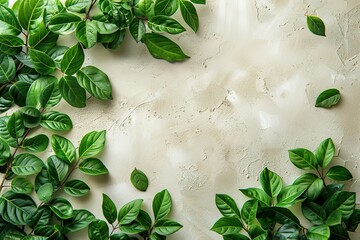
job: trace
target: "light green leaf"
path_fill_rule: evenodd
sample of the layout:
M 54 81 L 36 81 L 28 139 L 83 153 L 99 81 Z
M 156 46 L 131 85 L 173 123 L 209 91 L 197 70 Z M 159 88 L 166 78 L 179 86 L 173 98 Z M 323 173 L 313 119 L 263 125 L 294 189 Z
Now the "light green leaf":
M 101 220 L 95 220 L 90 223 L 88 229 L 88 236 L 90 240 L 108 240 L 109 238 L 109 231 L 108 226 L 105 221 Z
M 141 209 L 142 204 L 143 200 L 141 199 L 136 199 L 138 200 L 134 200 L 124 205 L 120 210 L 118 216 L 118 220 L 120 225 L 130 224 L 132 222 L 136 219 Z
M 342 215 L 340 211 L 338 210 L 337 210 L 333 211 L 333 212 L 329 214 L 328 218 L 326 220 L 325 224 L 328 226 L 333 226 L 341 224 L 342 220 Z
M 84 62 L 85 57 L 84 52 L 80 44 L 78 43 L 72 47 L 67 50 L 64 55 L 61 62 L 61 71 L 66 74 L 68 75 L 72 75 L 74 74 L 80 69 Z
M 172 16 L 178 9 L 179 7 L 179 0 L 156 0 L 155 3 L 154 9 L 155 13 L 155 15 L 159 16 L 160 15 Z
M 87 158 L 79 164 L 79 170 L 84 173 L 84 174 L 97 176 L 98 175 L 104 175 L 109 173 L 108 169 L 106 167 L 101 161 L 101 160 L 94 158 Z
M 1 34 L 12 35 L 16 36 L 20 34 L 22 30 L 20 25 L 13 11 L 9 8 L 4 5 L 0 5 L 0 30 Z
M 312 152 L 306 149 L 300 148 L 299 149 L 295 149 L 289 150 L 289 157 L 292 163 L 297 167 L 304 170 L 316 169 L 317 168 L 317 164 L 315 156 Z
M 137 221 L 133 221 L 132 223 L 124 225 L 120 225 L 119 230 L 123 233 L 131 235 L 138 234 L 148 230 L 142 225 L 138 222 Z
M 104 129 L 103 131 L 96 132 L 98 131 L 93 131 L 86 134 L 82 139 L 80 143 L 79 150 L 79 154 L 80 158 L 85 159 L 93 157 L 103 151 L 105 144 L 106 135 L 106 131 Z
M 308 186 L 310 186 L 317 178 L 318 180 L 318 176 L 312 173 L 306 173 L 304 174 L 299 177 L 294 181 L 293 185 L 297 185 L 302 184 Z
M 225 194 L 216 194 L 215 202 L 217 207 L 221 213 L 224 217 L 240 217 L 240 212 L 236 203 L 233 198 Z
M 76 33 L 75 31 L 76 37 L 80 43 L 82 43 L 85 48 L 90 48 L 94 46 L 97 41 L 97 30 L 94 24 L 95 23 L 93 23 L 89 21 L 83 21 L 79 22 L 76 28 Z
M 68 10 L 72 12 L 81 13 L 85 13 L 87 7 L 90 6 L 90 5 L 92 1 L 90 0 L 66 0 L 65 5 L 67 9 Z
M 198 15 L 196 9 L 192 3 L 190 1 L 186 0 L 180 0 L 180 8 L 182 16 L 185 21 L 194 31 L 195 32 L 197 32 L 199 27 L 199 20 Z
M 221 235 L 225 236 L 227 235 L 240 233 L 240 232 L 243 228 L 243 226 L 239 219 L 237 218 L 226 217 L 222 217 L 212 226 L 211 231 L 213 231 Z
M 29 51 L 29 55 L 31 58 L 34 65 L 36 71 L 40 74 L 44 75 L 48 75 L 54 72 L 56 68 L 55 63 L 46 53 L 34 49 L 30 49 Z
M 13 81 L 16 73 L 16 68 L 14 60 L 10 57 L 6 55 L 0 55 L 0 84 L 2 84 L 6 83 L 10 81 Z
M 63 76 L 59 81 L 59 89 L 62 96 L 71 106 L 79 108 L 84 108 L 86 105 L 86 94 L 85 89 L 84 89 L 79 85 L 77 80 L 76 77 L 70 76 Z
M 329 89 L 324 91 L 317 97 L 315 106 L 318 107 L 326 108 L 330 108 L 337 104 L 340 100 L 341 98 L 340 91 L 336 89 Z
M 76 180 L 71 180 L 66 182 L 64 186 L 64 191 L 69 195 L 75 197 L 79 197 L 84 196 L 89 193 L 90 189 L 90 187 L 84 182 L 80 180 L 74 179 Z
M 154 232 L 158 234 L 163 236 L 167 236 L 172 234 L 180 230 L 183 226 L 180 224 L 174 221 L 166 219 L 165 219 L 158 221 L 155 225 Z
M 258 200 L 260 202 L 266 205 L 266 206 L 270 206 L 271 204 L 271 197 L 265 193 L 262 189 L 256 188 L 249 188 L 247 189 L 240 189 L 241 192 L 246 196 L 252 199 Z
M 37 192 L 37 195 L 40 201 L 46 203 L 50 201 L 54 191 L 53 186 L 51 183 L 46 183 L 39 188 Z
M 313 226 L 309 228 L 306 234 L 307 239 L 310 240 L 328 240 L 330 236 L 330 231 L 329 227 L 324 224 L 323 225 L 317 226 Z
M 68 230 L 70 233 L 79 231 L 87 227 L 91 222 L 95 220 L 95 216 L 90 212 L 84 209 L 79 209 L 81 210 L 74 210 L 74 215 L 72 218 L 64 220 L 64 226 L 67 232 Z
M 21 25 L 25 30 L 25 31 L 29 31 L 37 27 L 37 26 L 43 19 L 41 18 L 44 8 L 44 0 L 27 0 L 25 1 L 21 1 L 19 7 L 19 9 L 18 18 Z
M 45 135 L 43 134 L 41 134 L 31 138 L 26 138 L 23 143 L 22 148 L 29 151 L 34 152 L 40 152 L 45 151 L 48 146 L 49 142 L 49 138 Z
M 326 36 L 325 33 L 325 25 L 323 21 L 318 17 L 316 16 L 312 16 L 308 15 L 307 18 L 307 25 L 310 31 L 316 35 L 322 36 Z
M 92 17 L 92 21 L 94 24 L 99 34 L 110 34 L 114 33 L 119 30 L 118 26 L 116 24 L 108 22 L 107 17 L 106 17 L 102 14 L 97 14 Z
M 271 171 L 266 168 L 261 172 L 260 177 L 260 182 L 265 192 L 271 197 L 275 197 L 279 194 L 282 189 L 282 181 L 280 176 L 274 172 Z
M 11 185 L 11 190 L 15 193 L 24 194 L 28 194 L 32 192 L 33 190 L 33 185 L 25 178 L 16 178 L 12 180 Z
M 40 123 L 41 126 L 47 129 L 55 131 L 68 131 L 72 129 L 73 125 L 71 120 L 69 116 L 63 113 L 58 112 L 54 111 L 52 111 L 45 113 L 42 117 L 42 119 Z
M 21 176 L 26 176 L 35 174 L 39 173 L 44 165 L 44 164 L 41 159 L 34 155 L 32 154 L 24 153 L 16 156 L 15 158 L 12 166 L 12 170 L 16 175 Z
M 156 222 L 167 217 L 167 216 L 171 211 L 172 205 L 172 201 L 170 193 L 166 189 L 156 194 L 153 200 L 152 207 L 155 219 L 155 223 Z
M 326 178 L 327 177 L 330 179 L 337 181 L 347 181 L 352 179 L 353 177 L 349 170 L 346 168 L 342 166 L 334 166 L 330 168 L 326 174 Z
M 69 34 L 75 31 L 77 24 L 81 22 L 82 21 L 80 17 L 74 14 L 73 14 L 66 12 L 61 12 L 51 18 L 48 25 L 48 28 L 53 32 L 60 35 L 64 35 Z
M 149 183 L 148 179 L 144 172 L 135 168 L 132 172 L 130 178 L 132 183 L 134 187 L 140 191 L 146 192 L 145 191 L 147 190 Z
M 22 47 L 26 44 L 24 44 L 23 40 L 18 37 L 10 35 L 0 35 L 0 53 L 2 53 L 8 55 L 15 55 L 22 51 Z
M 178 34 L 183 32 L 187 30 L 179 23 L 179 22 L 172 18 L 165 16 L 155 16 L 148 21 L 148 26 L 152 31 L 157 32 L 164 32 L 172 34 Z
M 154 16 L 155 15 L 154 8 L 154 0 L 139 0 L 137 6 L 139 9 L 142 15 L 148 17 L 146 18 L 150 18 Z
M 68 219 L 73 217 L 74 215 L 73 207 L 72 207 L 70 202 L 63 198 L 54 198 L 50 203 L 50 209 L 61 219 Z
M 73 144 L 67 139 L 61 136 L 57 135 L 53 135 L 51 139 L 51 144 L 54 151 L 57 157 L 62 160 L 69 164 L 76 160 L 76 150 Z
M 39 99 L 41 107 L 45 108 L 46 109 L 51 108 L 57 105 L 60 101 L 62 97 L 59 88 L 59 86 L 56 78 L 56 82 L 54 82 L 50 84 L 45 87 L 44 88 L 40 95 L 40 99 Z
M 318 163 L 318 165 L 324 168 L 331 162 L 334 156 L 335 152 L 335 147 L 333 142 L 331 138 L 329 138 L 320 143 L 320 144 L 316 150 L 315 153 L 316 159 Z
M 289 207 L 295 204 L 297 199 L 306 191 L 307 187 L 307 186 L 303 184 L 298 184 L 300 185 L 290 185 L 283 188 L 277 197 L 277 202 L 278 202 L 276 206 L 281 207 Z

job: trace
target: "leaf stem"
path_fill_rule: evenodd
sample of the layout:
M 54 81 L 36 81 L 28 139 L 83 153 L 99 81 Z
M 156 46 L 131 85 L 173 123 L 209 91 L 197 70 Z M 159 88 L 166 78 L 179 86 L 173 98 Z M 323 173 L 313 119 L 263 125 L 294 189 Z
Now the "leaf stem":
M 87 20 L 87 19 L 91 20 L 91 18 L 90 13 L 92 9 L 95 5 L 97 1 L 98 0 L 92 0 L 91 4 L 90 4 L 89 8 L 86 13 L 85 19 Z
M 119 222 L 114 226 L 112 223 L 111 225 L 113 229 L 112 230 L 109 235 L 110 237 L 112 235 L 114 231 L 118 228 L 119 224 Z

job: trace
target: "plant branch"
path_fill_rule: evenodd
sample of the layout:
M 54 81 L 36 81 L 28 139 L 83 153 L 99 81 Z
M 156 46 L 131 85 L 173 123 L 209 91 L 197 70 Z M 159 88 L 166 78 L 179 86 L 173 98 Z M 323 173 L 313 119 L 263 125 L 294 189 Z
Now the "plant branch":
M 98 0 L 92 0 L 91 4 L 90 4 L 89 8 L 86 13 L 85 19 L 87 19 L 91 20 L 91 18 L 90 13 L 92 9 L 95 5 L 97 1 Z
M 113 228 L 109 235 L 110 237 L 112 235 L 114 231 L 118 228 L 119 224 L 119 221 L 114 227 L 112 223 L 112 228 Z

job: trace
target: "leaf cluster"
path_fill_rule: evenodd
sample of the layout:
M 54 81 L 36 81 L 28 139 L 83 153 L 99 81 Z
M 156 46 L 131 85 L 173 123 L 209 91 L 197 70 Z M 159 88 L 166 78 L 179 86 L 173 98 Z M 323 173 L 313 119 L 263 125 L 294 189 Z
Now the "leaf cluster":
M 261 188 L 255 188 L 239 189 L 242 193 L 251 199 L 244 203 L 240 211 L 233 198 L 225 194 L 216 194 L 216 205 L 223 216 L 213 226 L 211 230 L 223 236 L 224 240 L 267 239 L 294 239 L 305 240 L 350 239 L 348 232 L 354 232 L 359 224 L 360 216 L 360 210 L 356 208 L 356 193 L 344 190 L 344 184 L 339 182 L 351 180 L 352 176 L 348 169 L 342 166 L 329 166 L 334 156 L 335 148 L 331 139 L 325 139 L 314 152 L 302 148 L 289 150 L 289 157 L 292 163 L 298 168 L 312 171 L 302 175 L 295 180 L 292 185 L 284 186 L 280 176 L 266 168 L 261 172 L 260 177 Z M 296 204 L 300 205 L 302 214 L 309 222 L 310 227 L 306 228 L 301 224 L 299 218 L 289 209 Z

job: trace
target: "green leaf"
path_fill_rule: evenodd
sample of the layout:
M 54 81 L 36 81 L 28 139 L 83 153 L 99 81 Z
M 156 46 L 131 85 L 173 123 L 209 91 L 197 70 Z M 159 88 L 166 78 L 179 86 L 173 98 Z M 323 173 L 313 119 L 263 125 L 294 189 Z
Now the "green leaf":
M 102 207 L 102 211 L 105 218 L 108 222 L 108 223 L 112 224 L 116 221 L 117 217 L 117 210 L 116 206 L 109 196 L 103 193 L 102 196 L 103 196 Z
M 34 65 L 36 71 L 41 74 L 44 75 L 48 75 L 54 72 L 56 68 L 55 63 L 46 53 L 34 49 L 30 49 L 29 51 L 29 55 L 31 58 Z
M 324 168 L 331 162 L 334 156 L 335 152 L 335 147 L 333 142 L 331 138 L 329 138 L 320 143 L 320 144 L 316 150 L 315 153 L 316 158 L 319 166 L 323 167 Z
M 137 6 L 143 16 L 146 16 L 148 19 L 154 16 L 155 15 L 154 8 L 154 0 L 139 0 Z
M 175 43 L 166 37 L 155 33 L 145 33 L 142 39 L 153 57 L 159 59 L 163 59 L 169 62 L 174 62 L 183 61 L 189 58 L 189 56 L 185 55 L 180 47 Z
M 260 182 L 265 192 L 271 197 L 276 197 L 280 192 L 282 188 L 282 181 L 280 176 L 274 172 L 271 171 L 267 168 L 266 168 L 261 172 L 260 177 Z
M 0 55 L 0 84 L 6 83 L 10 81 L 13 81 L 14 78 L 16 73 L 16 68 L 14 60 L 10 57 L 6 55 Z M 1 14 L 0 16 L 1 18 Z
M 326 220 L 325 224 L 328 226 L 333 226 L 341 224 L 342 220 L 342 215 L 340 211 L 338 210 L 337 210 L 333 211 L 333 212 L 329 214 L 328 218 Z
M 78 83 L 76 78 L 72 76 L 63 76 L 59 81 L 59 89 L 62 96 L 71 106 L 79 108 L 84 108 L 86 105 L 86 94 L 85 89 L 82 88 Z
M 106 132 L 105 130 L 101 131 L 93 131 L 86 134 L 82 139 L 80 143 L 79 150 L 79 157 L 83 159 L 85 159 L 93 157 L 102 152 L 105 146 Z
M 0 53 L 2 53 L 8 55 L 15 55 L 22 51 L 22 47 L 26 44 L 24 44 L 23 40 L 18 37 L 10 35 L 0 35 Z
M 136 221 L 140 223 L 143 227 L 147 229 L 151 229 L 152 223 L 151 217 L 150 216 L 146 211 L 140 210 L 139 214 Z
M 103 100 L 111 100 L 112 98 L 112 89 L 108 76 L 103 72 L 97 68 L 93 66 L 86 66 L 80 70 L 76 73 L 78 82 L 80 86 L 87 90 L 91 95 L 98 99 Z
M 22 74 L 18 74 L 20 75 L 17 75 L 18 81 L 13 84 L 10 88 L 9 90 L 9 94 L 14 101 L 18 106 L 22 107 L 26 105 L 26 98 L 28 91 L 30 87 L 30 83 L 23 80 L 20 80 Z
M 154 8 L 155 14 L 156 15 L 162 15 L 171 16 L 178 10 L 179 6 L 179 1 L 177 0 L 156 0 Z
M 24 194 L 18 194 L 8 191 L 0 196 L 0 213 L 2 218 L 7 222 L 16 225 L 25 225 L 29 222 L 31 214 L 36 210 L 36 205 L 34 201 L 28 196 Z
M 70 47 L 64 46 L 54 46 L 54 47 L 48 50 L 47 53 L 55 62 L 57 68 L 61 68 L 61 61 L 65 53 L 69 48 Z
M 48 146 L 49 142 L 49 140 L 47 136 L 43 134 L 41 134 L 31 138 L 26 138 L 23 143 L 22 148 L 29 151 L 36 152 L 40 152 L 45 151 Z
M 304 174 L 299 177 L 294 181 L 293 185 L 297 185 L 301 184 L 303 185 L 310 186 L 315 180 L 319 178 L 318 176 L 312 173 L 306 173 Z
M 7 128 L 9 135 L 15 139 L 21 138 L 24 134 L 25 133 L 25 129 L 23 121 L 22 114 L 19 112 L 14 112 L 10 117 L 7 123 Z
M 44 165 L 44 164 L 41 159 L 34 155 L 32 154 L 24 153 L 16 156 L 15 158 L 12 166 L 12 170 L 16 175 L 21 176 L 26 176 L 35 174 L 39 173 Z
M 20 25 L 13 11 L 9 8 L 3 5 L 0 5 L 0 32 L 3 34 L 8 35 L 12 35 L 16 36 L 20 34 L 22 30 Z
M 152 31 L 157 32 L 164 32 L 172 34 L 178 34 L 183 32 L 187 30 L 179 23 L 179 22 L 172 18 L 167 16 L 155 16 L 148 21 L 148 26 Z
M 28 194 L 32 192 L 33 190 L 33 185 L 25 178 L 16 178 L 12 180 L 11 185 L 11 190 L 15 193 L 24 194 Z
M 86 159 L 79 164 L 79 167 L 80 171 L 84 173 L 84 174 L 96 176 L 101 175 L 105 175 L 109 173 L 108 169 L 106 167 L 101 161 L 101 160 L 94 158 L 90 158 Z
M 49 237 L 39 236 L 30 235 L 26 236 L 20 240 L 47 240 L 48 238 Z
M 296 149 L 289 150 L 289 157 L 292 163 L 297 167 L 304 170 L 316 169 L 317 168 L 317 164 L 315 156 L 312 152 L 306 149 L 300 148 Z
M 317 226 L 313 226 L 309 228 L 306 234 L 307 239 L 310 240 L 328 240 L 330 236 L 330 231 L 329 227 L 324 224 L 323 225 Z
M 167 236 L 172 234 L 180 230 L 183 226 L 180 224 L 174 221 L 166 219 L 165 219 L 158 221 L 155 225 L 154 232 L 158 234 L 163 236 Z
M 45 113 L 42 117 L 40 124 L 43 127 L 49 130 L 58 131 L 68 131 L 72 129 L 73 125 L 71 120 L 69 116 L 63 113 L 52 111 Z
M 190 1 L 186 0 L 180 0 L 180 8 L 182 16 L 184 20 L 194 31 L 195 32 L 197 32 L 199 27 L 199 20 L 198 15 L 196 9 L 192 3 Z
M 260 202 L 266 205 L 266 206 L 270 206 L 271 204 L 271 197 L 266 194 L 262 189 L 254 188 L 249 188 L 247 189 L 240 189 L 241 192 L 246 196 L 252 199 L 258 200 Z
M 148 230 L 142 225 L 139 222 L 135 221 L 129 224 L 124 225 L 120 225 L 119 230 L 123 233 L 131 235 L 138 234 Z
M 354 192 L 338 191 L 340 192 L 336 192 L 329 198 L 326 201 L 323 205 L 323 207 L 328 215 L 332 212 L 336 210 L 338 210 L 341 212 L 343 221 L 344 220 L 346 220 L 350 217 L 354 210 L 355 206 L 356 195 L 355 192 Z
M 353 177 L 349 170 L 346 168 L 342 166 L 334 166 L 330 168 L 326 174 L 326 178 L 327 177 L 330 179 L 337 181 L 347 181 L 352 179 Z
M 33 64 L 31 59 L 28 54 L 26 54 L 23 52 L 19 52 L 16 56 L 15 54 L 15 58 L 20 61 L 24 65 L 30 68 L 34 68 L 34 64 Z
M 146 28 L 144 22 L 142 20 L 135 18 L 134 19 L 131 23 L 129 29 L 132 36 L 136 41 L 137 42 L 141 41 L 142 38 L 146 32 Z
M 324 183 L 322 179 L 320 178 L 318 178 L 310 185 L 306 193 L 306 196 L 309 201 L 314 201 L 318 198 L 321 193 L 322 190 L 324 186 Z
M 15 148 L 17 144 L 16 141 L 16 139 L 11 136 L 9 131 L 8 128 L 8 122 L 10 118 L 7 116 L 2 116 L 4 117 L 0 117 L 0 139 L 7 143 L 10 146 Z M 10 126 L 11 129 L 16 126 L 16 124 L 12 124 L 14 125 Z M 20 122 L 21 124 L 22 122 L 22 118 Z M 16 133 L 15 131 L 15 135 L 16 137 Z
M 59 158 L 55 156 L 51 156 L 47 159 L 48 171 L 48 172 L 51 177 L 52 178 L 59 182 L 64 180 L 67 175 L 69 167 L 68 163 L 59 159 Z
M 55 46 L 58 38 L 57 36 L 51 36 L 53 35 L 46 27 L 44 22 L 41 22 L 37 27 L 29 32 L 29 37 L 28 42 L 30 47 L 43 50 L 42 47 L 47 46 L 45 47 Z
M 330 240 L 346 240 L 350 239 L 350 237 L 348 233 L 344 228 L 342 225 L 337 225 L 335 226 L 330 226 Z
M 324 91 L 317 97 L 315 107 L 330 108 L 335 105 L 339 102 L 341 98 L 340 91 L 336 89 L 329 89 Z
M 124 39 L 126 31 L 124 30 L 118 30 L 118 31 L 112 34 L 112 39 L 111 41 L 103 42 L 103 45 L 105 48 L 114 50 L 118 48 L 120 46 Z
M 44 108 L 46 109 L 51 108 L 57 105 L 60 101 L 62 97 L 61 95 L 57 81 L 50 84 L 44 88 L 40 95 L 40 105 Z
M 242 234 L 238 233 L 239 234 L 232 234 L 223 236 L 223 239 L 226 240 L 251 240 L 248 237 Z
M 143 200 L 141 199 L 137 199 L 139 200 L 134 200 L 124 205 L 120 210 L 118 216 L 118 220 L 120 225 L 130 224 L 132 222 L 136 219 L 141 209 L 141 207 Z
M 256 200 L 249 200 L 245 202 L 241 210 L 241 216 L 243 220 L 247 225 L 251 225 L 254 221 L 256 219 L 256 215 L 258 210 L 258 201 Z
M 84 62 L 85 57 L 84 52 L 80 44 L 79 43 L 70 48 L 65 52 L 61 62 L 61 71 L 64 73 L 68 75 L 72 75 L 74 74 L 80 69 Z
M 90 21 L 82 21 L 78 23 L 75 33 L 76 37 L 80 43 L 82 43 L 85 48 L 90 48 L 94 46 L 97 41 L 97 30 L 94 24 Z
M 190 1 L 196 4 L 206 4 L 206 0 L 192 0 Z
M 44 0 L 28 0 L 26 1 L 21 1 L 19 7 L 19 9 L 18 18 L 21 25 L 26 31 L 30 31 L 32 29 L 36 28 L 36 27 L 43 19 L 41 18 L 44 8 Z
M 289 207 L 295 204 L 297 199 L 305 192 L 308 187 L 305 185 L 302 184 L 298 185 L 290 185 L 283 188 L 277 197 L 277 202 L 278 202 L 276 206 L 281 207 Z
M 326 213 L 324 209 L 319 205 L 313 202 L 305 202 L 304 204 L 303 202 L 301 209 L 304 216 L 307 219 L 313 224 L 318 225 L 324 224 L 326 217 Z
M 254 224 L 250 226 L 248 230 L 248 233 L 251 238 L 255 240 L 266 240 L 268 239 L 267 232 L 261 227 L 255 224 Z
M 62 160 L 70 164 L 71 163 L 76 160 L 76 150 L 73 144 L 67 139 L 61 136 L 57 135 L 53 135 L 51 139 L 51 144 L 54 151 L 57 157 Z
M 43 185 L 38 189 L 37 194 L 40 201 L 46 203 L 50 201 L 54 191 L 53 186 L 51 183 L 47 183 Z
M 134 187 L 140 191 L 146 192 L 145 191 L 147 190 L 149 183 L 148 179 L 144 172 L 135 168 L 132 172 L 131 175 L 131 181 Z
M 152 207 L 155 219 L 155 223 L 156 222 L 167 217 L 167 216 L 171 211 L 172 205 L 172 201 L 170 193 L 166 189 L 156 194 L 153 200 Z
M 89 0 L 66 0 L 65 5 L 67 9 L 68 10 L 72 12 L 81 13 L 85 13 L 86 9 L 91 3 L 93 1 Z
M 346 221 L 347 231 L 355 232 L 357 228 L 360 223 L 360 209 L 355 209 L 349 219 Z
M 73 211 L 74 215 L 73 217 L 64 221 L 64 226 L 66 230 L 67 231 L 71 233 L 79 231 L 85 228 L 92 222 L 95 220 L 95 216 L 90 212 L 84 209 L 79 209 L 81 210 L 75 210 Z
M 66 182 L 64 186 L 64 191 L 69 195 L 75 197 L 80 197 L 84 196 L 88 194 L 90 190 L 90 187 L 84 182 L 80 180 L 74 179 L 76 180 L 71 180 Z
M 281 240 L 298 240 L 299 238 L 298 239 L 300 232 L 299 234 L 299 229 L 291 225 L 286 225 L 286 224 L 282 226 L 275 232 L 274 239 Z
M 57 78 L 53 76 L 48 75 L 46 76 L 41 76 L 36 79 L 31 85 L 27 93 L 26 100 L 26 106 L 29 106 L 34 107 L 40 109 L 41 105 L 41 97 L 44 91 L 46 91 L 47 87 L 50 86 L 54 86 L 57 82 Z
M 242 224 L 238 218 L 226 217 L 222 217 L 214 224 L 210 230 L 222 235 L 238 234 L 243 229 L 243 225 Z
M 322 36 L 326 36 L 325 33 L 325 25 L 323 21 L 318 17 L 316 16 L 312 16 L 308 15 L 307 18 L 307 25 L 310 31 L 316 35 Z
M 41 119 L 41 114 L 39 110 L 33 107 L 27 106 L 24 107 L 19 109 L 20 113 L 21 112 L 25 128 L 34 128 L 38 126 L 39 126 Z
M 106 17 L 102 14 L 97 14 L 92 17 L 92 21 L 94 24 L 99 34 L 110 34 L 114 33 L 119 30 L 119 28 L 116 24 L 112 23 L 109 22 Z
M 266 208 L 262 208 L 261 211 L 260 215 L 264 214 L 268 217 L 272 218 L 275 221 L 280 224 L 287 224 L 295 226 L 299 228 L 300 227 L 301 227 L 299 220 L 289 209 L 280 207 L 264 207 Z
M 74 215 L 73 207 L 71 206 L 70 202 L 63 198 L 54 198 L 50 203 L 50 209 L 61 219 L 68 219 L 73 217 Z
M 150 240 L 165 240 L 166 238 L 166 236 L 163 236 L 156 233 L 151 233 L 150 238 Z M 109 239 L 112 240 L 114 239 Z
M 88 231 L 88 236 L 90 240 L 108 240 L 109 238 L 109 231 L 108 226 L 105 221 L 101 220 L 95 220 L 89 224 Z
M 66 12 L 61 12 L 51 18 L 49 22 L 48 27 L 52 32 L 60 35 L 64 35 L 69 34 L 75 31 L 77 24 L 81 22 L 82 21 L 80 17 L 74 14 L 73 14 Z
M 233 198 L 225 194 L 216 194 L 215 202 L 217 207 L 221 213 L 224 217 L 240 217 L 240 212 L 236 203 Z
M 7 164 L 10 160 L 11 155 L 10 150 L 10 148 L 6 141 L 0 138 L 0 166 L 3 166 Z

